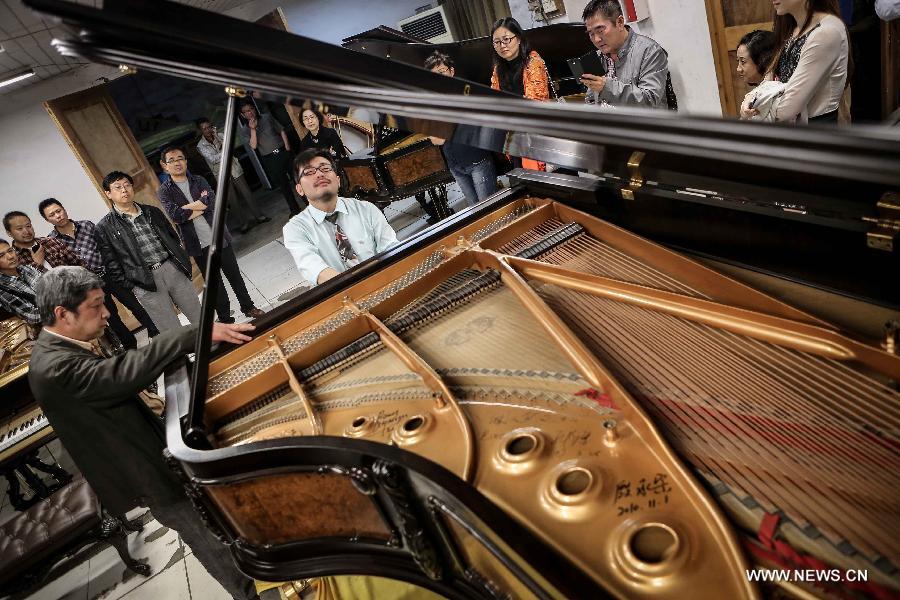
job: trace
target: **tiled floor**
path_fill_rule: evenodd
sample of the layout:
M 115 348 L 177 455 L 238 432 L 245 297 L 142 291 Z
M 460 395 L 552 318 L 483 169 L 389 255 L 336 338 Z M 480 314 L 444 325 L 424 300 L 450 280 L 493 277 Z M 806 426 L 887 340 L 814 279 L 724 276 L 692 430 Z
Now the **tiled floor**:
M 147 513 L 145 529 L 128 537 L 131 556 L 148 560 L 153 572 L 146 578 L 128 571 L 112 547 L 94 548 L 91 556 L 34 592 L 27 600 L 217 600 L 229 598 L 224 590 L 205 570 L 182 542 L 177 533 L 162 526 Z M 246 234 L 236 235 L 234 245 L 249 292 L 260 309 L 269 310 L 309 288 L 301 279 L 281 240 L 281 229 L 288 217 L 287 209 L 279 194 L 272 192 L 257 193 L 259 203 L 272 220 L 253 229 Z M 384 212 L 401 241 L 428 226 L 421 210 L 413 197 L 390 205 Z M 41 449 L 40 454 L 45 461 L 57 462 L 71 473 L 77 471 L 58 440 Z M 4 479 L 0 484 L 0 524 L 15 514 L 5 493 L 7 484 Z M 458 210 L 467 204 L 455 184 L 448 189 L 451 206 Z M 234 308 L 238 307 L 233 291 L 225 282 Z M 128 515 L 133 518 L 144 513 L 146 509 L 137 509 Z M 145 344 L 146 338 L 142 332 L 138 341 Z M 235 318 L 243 316 L 236 310 Z

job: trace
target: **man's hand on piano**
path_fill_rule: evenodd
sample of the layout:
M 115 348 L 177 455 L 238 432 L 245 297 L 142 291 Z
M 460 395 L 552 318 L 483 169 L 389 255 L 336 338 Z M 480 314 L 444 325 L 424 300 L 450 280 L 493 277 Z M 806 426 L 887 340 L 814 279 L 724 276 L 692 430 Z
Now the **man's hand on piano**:
M 212 342 L 227 342 L 235 344 L 241 344 L 252 339 L 249 335 L 242 333 L 252 331 L 256 328 L 249 323 L 233 324 L 227 324 L 218 322 L 214 322 L 212 332 Z
M 328 267 L 320 272 L 317 278 L 317 283 L 320 284 L 339 275 L 339 272 L 332 268 Z

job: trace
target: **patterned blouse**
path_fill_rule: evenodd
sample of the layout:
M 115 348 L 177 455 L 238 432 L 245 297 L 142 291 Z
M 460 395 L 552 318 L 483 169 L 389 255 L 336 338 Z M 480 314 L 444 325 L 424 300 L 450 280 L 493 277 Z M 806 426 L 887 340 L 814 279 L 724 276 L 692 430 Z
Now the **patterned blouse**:
M 550 96 L 549 89 L 548 72 L 544 61 L 536 51 L 532 50 L 529 54 L 528 60 L 523 72 L 523 96 L 528 99 L 544 101 L 549 100 Z M 496 90 L 501 89 L 498 75 L 496 67 L 493 70 L 491 78 L 491 87 Z
M 799 63 L 803 47 L 808 38 L 821 24 L 817 24 L 804 34 L 796 38 L 792 37 L 787 40 L 781 54 L 779 61 L 777 70 L 778 80 L 785 84 L 788 83 Z
M 544 61 L 536 51 L 532 50 L 529 54 L 527 62 L 523 72 L 523 96 L 527 99 L 542 101 L 548 101 L 550 97 L 548 71 Z M 527 169 L 545 171 L 547 166 L 544 162 L 522 157 L 522 166 Z M 491 87 L 496 90 L 500 90 L 500 83 L 496 67 L 492 71 Z

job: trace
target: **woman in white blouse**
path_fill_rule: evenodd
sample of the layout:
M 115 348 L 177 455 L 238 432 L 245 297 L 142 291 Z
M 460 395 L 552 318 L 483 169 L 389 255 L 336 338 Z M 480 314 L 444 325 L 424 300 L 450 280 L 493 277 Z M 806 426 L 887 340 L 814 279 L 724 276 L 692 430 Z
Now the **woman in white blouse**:
M 848 79 L 849 45 L 847 30 L 841 19 L 837 0 L 772 0 L 776 13 L 774 24 L 777 57 L 773 64 L 773 71 L 769 76 L 785 85 L 774 107 L 774 121 L 837 123 L 839 110 Z M 748 97 L 741 108 L 742 118 L 749 118 L 759 113 L 752 108 Z

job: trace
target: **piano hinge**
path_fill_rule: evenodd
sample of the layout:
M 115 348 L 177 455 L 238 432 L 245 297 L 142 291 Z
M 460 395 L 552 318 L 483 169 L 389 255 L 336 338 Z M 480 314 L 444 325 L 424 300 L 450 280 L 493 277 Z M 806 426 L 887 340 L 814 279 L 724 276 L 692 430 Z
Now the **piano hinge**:
M 245 89 L 235 86 L 227 86 L 223 89 L 228 96 L 233 96 L 239 98 L 243 98 L 247 96 L 247 92 Z
M 884 330 L 884 339 L 881 345 L 885 351 L 891 354 L 898 354 L 898 345 L 900 345 L 900 320 L 890 320 L 885 323 Z
M 895 243 L 900 232 L 900 194 L 893 192 L 886 192 L 876 204 L 877 217 L 862 217 L 863 220 L 875 226 L 867 234 L 867 245 L 871 248 L 890 252 L 894 250 Z
M 628 186 L 621 190 L 622 198 L 629 200 L 634 200 L 634 192 L 642 186 L 644 182 L 643 176 L 640 170 L 640 166 L 645 156 L 645 152 L 635 151 L 630 156 L 627 163 L 629 174 L 629 179 Z

